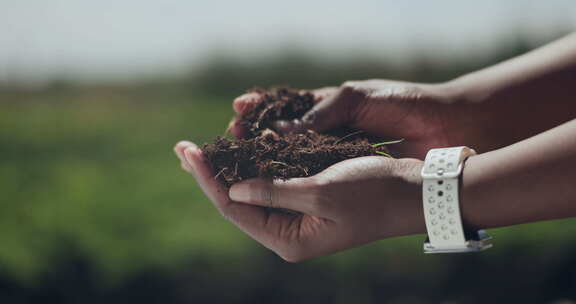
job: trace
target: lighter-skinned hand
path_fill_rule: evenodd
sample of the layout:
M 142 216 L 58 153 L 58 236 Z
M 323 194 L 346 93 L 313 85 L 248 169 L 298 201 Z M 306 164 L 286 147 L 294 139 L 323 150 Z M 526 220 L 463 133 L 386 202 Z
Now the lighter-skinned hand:
M 420 233 L 425 231 L 420 199 L 421 180 L 419 174 L 423 162 L 415 159 L 392 159 L 379 156 L 371 156 L 352 159 L 338 163 L 311 177 L 283 180 L 250 179 L 235 184 L 229 189 L 214 179 L 214 175 L 199 148 L 193 143 L 184 141 L 175 145 L 175 151 L 180 159 L 182 168 L 193 175 L 202 189 L 224 217 L 261 244 L 275 252 L 285 260 L 295 262 L 314 257 L 321 256 L 389 237 Z M 264 207 L 269 207 L 293 210 L 298 213 L 277 212 Z

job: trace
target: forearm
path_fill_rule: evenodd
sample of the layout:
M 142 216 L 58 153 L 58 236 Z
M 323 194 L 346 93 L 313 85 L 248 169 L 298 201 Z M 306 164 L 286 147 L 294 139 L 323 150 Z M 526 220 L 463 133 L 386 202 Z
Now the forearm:
M 479 132 L 478 137 L 490 138 L 489 141 L 479 143 L 479 149 L 483 152 L 499 148 L 529 137 L 561 124 L 576 117 L 576 33 L 526 54 L 488 68 L 461 77 L 450 82 L 449 87 L 454 90 L 457 97 L 455 106 L 461 119 L 462 128 L 475 128 L 479 125 L 484 127 L 474 131 Z M 467 138 L 455 138 L 456 142 L 466 142 Z
M 576 216 L 576 119 L 560 126 L 528 139 L 504 148 L 469 158 L 464 171 L 462 194 L 462 212 L 464 220 L 472 227 L 483 228 L 512 225 L 543 220 L 556 219 Z

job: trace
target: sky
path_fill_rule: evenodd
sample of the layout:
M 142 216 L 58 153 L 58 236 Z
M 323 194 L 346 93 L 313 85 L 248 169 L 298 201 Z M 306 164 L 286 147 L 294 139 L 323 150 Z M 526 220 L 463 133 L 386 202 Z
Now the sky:
M 253 60 L 289 48 L 299 49 L 321 57 L 334 57 L 351 55 L 367 52 L 389 57 L 399 61 L 408 60 L 415 50 L 425 50 L 434 56 L 474 56 L 494 51 L 497 46 L 518 31 L 526 32 L 536 38 L 560 28 L 576 27 L 576 0 L 522 1 L 518 0 L 444 1 L 387 0 L 373 1 L 328 1 L 294 0 L 281 2 L 258 0 L 233 1 L 155 0 L 0 0 L 0 80 L 33 80 L 40 81 L 63 76 L 82 79 L 127 78 L 166 73 L 183 72 L 199 65 L 216 52 Z

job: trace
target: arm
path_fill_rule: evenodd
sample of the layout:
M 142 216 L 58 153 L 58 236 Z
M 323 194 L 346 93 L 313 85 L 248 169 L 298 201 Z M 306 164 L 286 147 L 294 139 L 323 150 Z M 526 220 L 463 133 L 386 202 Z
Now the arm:
M 469 158 L 464 171 L 462 201 L 462 214 L 465 221 L 476 227 L 497 227 L 553 219 L 572 217 L 576 216 L 576 119 L 528 139 L 504 148 Z
M 429 149 L 439 147 L 472 144 L 478 152 L 486 152 L 506 146 L 559 125 L 576 117 L 576 33 L 529 53 L 485 69 L 461 77 L 446 83 L 424 84 L 385 80 L 374 80 L 346 82 L 338 88 L 328 88 L 313 91 L 317 98 L 317 105 L 300 120 L 288 122 L 277 122 L 277 130 L 286 132 L 301 129 L 313 129 L 321 132 L 343 125 L 348 125 L 381 137 L 393 139 L 406 138 L 404 144 L 391 147 L 395 156 L 423 158 Z M 241 115 L 259 101 L 256 93 L 242 95 L 234 101 L 234 109 Z M 242 137 L 242 130 L 232 122 L 231 128 L 232 134 Z
M 181 159 L 183 168 L 193 174 L 202 188 L 224 216 L 255 239 L 289 261 L 296 261 L 332 253 L 386 238 L 425 232 L 424 218 L 422 212 L 420 171 L 422 167 L 422 161 L 414 159 L 389 159 L 377 156 L 364 157 L 343 161 L 312 177 L 296 178 L 287 181 L 252 179 L 235 184 L 228 190 L 216 182 L 199 149 L 193 143 L 183 142 L 176 146 L 176 152 Z M 468 225 L 479 228 L 504 226 L 543 220 L 572 217 L 576 215 L 576 124 L 575 120 L 547 132 L 505 148 L 471 157 L 467 162 L 463 178 L 462 205 L 462 217 Z M 270 212 L 258 206 L 291 209 L 301 214 L 290 214 Z
M 201 187 L 224 216 L 255 239 L 290 262 L 329 254 L 385 238 L 425 232 L 424 218 L 422 212 L 420 172 L 423 162 L 415 159 L 401 159 L 395 160 L 377 156 L 352 159 L 339 163 L 312 177 L 291 179 L 287 181 L 272 181 L 260 179 L 247 180 L 236 184 L 229 190 L 216 182 L 199 149 L 193 143 L 183 142 L 176 145 L 176 153 L 181 159 L 183 168 L 194 175 Z M 505 148 L 471 157 L 467 162 L 463 177 L 462 214 L 465 222 L 474 227 L 494 227 L 576 216 L 576 125 L 576 119 L 547 132 Z M 290 214 L 270 212 L 260 206 L 298 210 L 301 214 Z
M 454 145 L 472 143 L 483 152 L 502 147 L 537 134 L 568 121 L 576 117 L 576 34 L 572 34 L 538 49 L 491 67 L 465 75 L 444 85 L 452 92 L 455 101 L 454 105 L 455 117 L 461 118 L 457 125 L 449 135 Z
M 462 213 L 465 221 L 474 227 L 496 227 L 543 220 L 576 216 L 576 136 L 576 109 L 573 92 L 576 55 L 576 36 L 570 36 L 544 48 L 499 65 L 455 80 L 445 84 L 429 85 L 379 80 L 346 83 L 341 88 L 316 91 L 319 103 L 300 121 L 279 123 L 279 129 L 310 128 L 322 131 L 345 123 L 383 137 L 406 138 L 405 143 L 399 145 L 395 155 L 422 157 L 429 148 L 469 144 L 483 153 L 469 159 L 463 176 Z M 375 156 L 347 160 L 333 166 L 314 176 L 281 181 L 254 179 L 241 182 L 228 189 L 217 183 L 200 150 L 193 143 L 181 142 L 175 148 L 184 169 L 194 175 L 200 186 L 224 216 L 255 239 L 291 262 L 328 254 L 384 238 L 425 232 L 422 210 L 420 170 L 423 162 L 417 159 L 391 159 Z M 234 109 L 241 114 L 258 102 L 258 96 L 245 96 L 235 100 Z M 261 206 L 299 210 L 299 215 L 269 212 Z M 231 131 L 238 136 L 242 131 L 232 123 Z M 563 123 L 563 125 L 531 138 L 524 139 Z

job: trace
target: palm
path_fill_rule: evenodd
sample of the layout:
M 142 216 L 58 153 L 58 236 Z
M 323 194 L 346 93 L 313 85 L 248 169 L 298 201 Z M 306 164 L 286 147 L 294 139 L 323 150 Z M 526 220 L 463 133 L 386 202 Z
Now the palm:
M 187 159 L 189 163 L 193 164 L 193 168 L 186 167 L 188 164 L 182 163 L 183 168 L 194 175 L 196 180 L 203 191 L 214 203 L 223 216 L 237 225 L 240 229 L 265 246 L 275 251 L 283 249 L 288 250 L 292 247 L 299 248 L 293 245 L 315 240 L 327 230 L 331 225 L 330 221 L 319 217 L 301 214 L 292 214 L 270 211 L 264 208 L 235 202 L 230 200 L 227 189 L 213 178 L 214 172 L 208 167 L 200 150 L 193 143 L 194 153 L 189 148 L 191 143 L 179 143 L 175 148 L 175 152 L 183 159 Z

